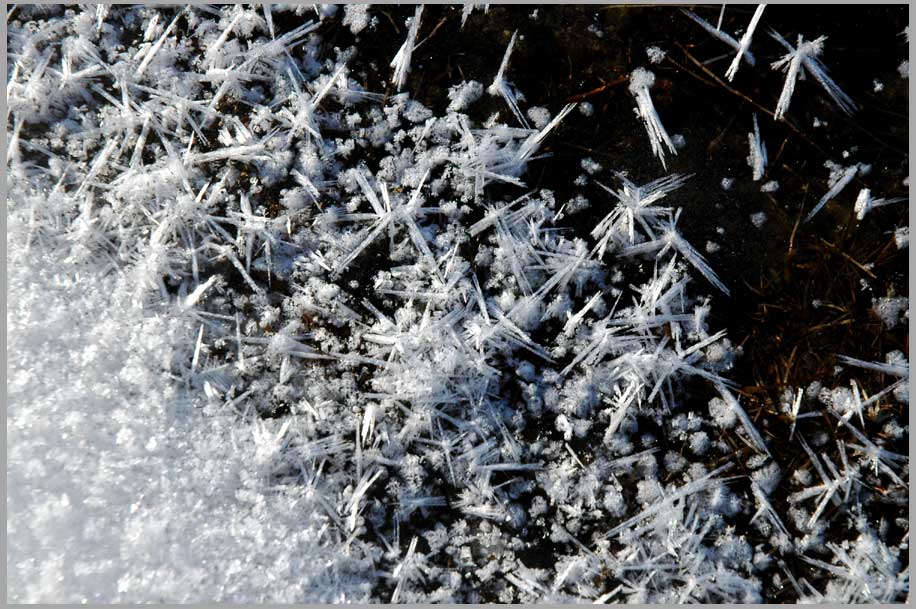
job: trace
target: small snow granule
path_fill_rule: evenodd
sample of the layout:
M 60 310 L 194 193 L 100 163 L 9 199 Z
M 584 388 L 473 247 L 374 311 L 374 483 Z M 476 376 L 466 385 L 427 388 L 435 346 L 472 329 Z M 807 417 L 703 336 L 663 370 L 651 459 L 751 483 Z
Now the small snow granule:
M 591 175 L 600 172 L 603 168 L 601 164 L 600 164 L 590 157 L 585 157 L 580 163 L 581 167 Z
M 662 495 L 662 491 L 661 486 L 657 480 L 652 479 L 648 480 L 639 480 L 636 485 L 637 488 L 636 497 L 639 502 L 644 505 L 650 504 Z
M 876 78 L 873 82 L 873 91 L 876 93 L 883 91 L 885 85 L 878 80 Z
M 747 459 L 746 466 L 751 469 L 755 469 L 759 468 L 764 465 L 768 458 L 768 456 L 763 454 L 756 454 L 751 456 Z
M 408 102 L 404 111 L 404 117 L 414 123 L 418 123 L 423 122 L 432 117 L 433 114 L 431 110 L 420 103 L 413 100 Z
M 603 507 L 607 510 L 610 515 L 618 517 L 626 513 L 627 504 L 625 499 L 619 489 L 614 486 L 608 486 L 602 502 Z M 540 499 L 543 501 L 542 497 L 536 495 L 535 500 Z M 544 503 L 544 512 L 547 511 L 546 501 Z
M 495 112 L 488 117 L 483 123 L 484 128 L 488 129 L 492 129 L 499 123 L 500 119 L 500 112 Z
M 589 102 L 581 102 L 578 107 L 581 114 L 587 117 L 593 116 L 594 110 L 593 105 Z
M 761 186 L 760 191 L 765 193 L 776 192 L 779 188 L 779 184 L 777 180 L 772 180 L 767 182 Z
M 903 249 L 908 247 L 909 237 L 909 226 L 898 227 L 894 232 L 894 238 L 896 245 L 898 249 Z
M 883 433 L 890 437 L 890 438 L 897 439 L 901 438 L 906 432 L 897 422 L 892 420 L 886 423 L 883 429 Z
M 651 46 L 646 48 L 646 52 L 649 59 L 650 63 L 657 64 L 664 60 L 667 52 L 656 46 Z
M 724 177 L 721 181 L 721 188 L 726 191 L 730 190 L 734 182 L 734 178 Z
M 347 4 L 344 9 L 345 15 L 342 24 L 349 27 L 354 36 L 358 34 L 370 24 L 370 20 L 368 15 L 368 11 L 371 5 L 367 4 Z
M 498 304 L 503 311 L 509 311 L 516 301 L 516 298 L 514 294 L 508 291 L 503 291 L 497 299 Z
M 804 394 L 807 399 L 815 399 L 819 394 L 823 386 L 821 382 L 817 381 L 813 381 L 805 390 L 805 394 Z
M 524 330 L 532 330 L 539 323 L 543 310 L 543 306 L 540 300 L 525 297 L 514 306 L 513 320 L 518 326 Z
M 901 320 L 908 320 L 908 314 L 909 302 L 907 297 L 887 297 L 878 299 L 873 306 L 872 310 L 882 321 L 888 328 L 895 328 Z
M 690 447 L 693 453 L 699 456 L 704 455 L 708 450 L 710 446 L 709 438 L 707 433 L 702 431 L 691 434 L 690 439 Z
M 705 247 L 706 251 L 711 254 L 715 253 L 720 250 L 721 246 L 713 241 L 707 241 Z
M 726 340 L 721 343 L 715 343 L 709 346 L 705 351 L 708 362 L 715 363 L 726 362 L 733 353 L 730 349 L 730 345 L 727 340 Z
M 675 147 L 679 150 L 683 149 L 686 145 L 686 140 L 682 134 L 674 134 L 672 137 L 672 141 Z
M 446 110 L 450 112 L 459 112 L 465 110 L 482 96 L 484 88 L 481 83 L 471 80 L 449 88 L 448 97 L 451 101 Z
M 708 404 L 709 412 L 716 425 L 724 429 L 729 429 L 733 427 L 737 420 L 737 414 L 729 405 L 726 401 L 719 397 L 713 397 Z
M 770 464 L 753 472 L 751 476 L 764 493 L 766 495 L 770 495 L 777 486 L 782 477 L 780 467 L 775 463 L 771 462 Z
M 829 408 L 842 415 L 848 413 L 852 413 L 855 406 L 855 400 L 852 390 L 848 387 L 839 386 L 833 389 L 829 389 L 823 388 L 818 395 L 818 400 Z M 842 366 L 840 370 L 842 373 Z
M 427 539 L 431 552 L 436 553 L 447 545 L 449 541 L 449 536 L 446 527 L 438 522 L 434 528 L 422 534 Z
M 683 470 L 687 465 L 687 460 L 677 452 L 669 451 L 664 455 L 664 466 L 667 472 L 672 473 L 677 473 Z
M 591 202 L 586 198 L 580 194 L 567 202 L 564 212 L 564 215 L 578 212 L 589 208 Z
M 758 228 L 762 227 L 765 222 L 766 222 L 767 218 L 766 214 L 763 212 L 758 212 L 751 215 L 750 219 L 753 225 Z
M 548 509 L 548 505 L 545 499 L 541 495 L 536 495 L 533 499 L 529 508 L 529 513 L 532 518 L 535 518 L 543 514 L 547 513 Z
M 535 106 L 530 108 L 529 108 L 526 114 L 533 124 L 538 129 L 542 129 L 549 123 L 551 118 L 550 113 L 546 108 Z
M 568 418 L 563 414 L 561 414 L 556 417 L 555 424 L 556 429 L 562 433 L 564 440 L 568 441 L 572 438 L 573 432 L 572 426 Z

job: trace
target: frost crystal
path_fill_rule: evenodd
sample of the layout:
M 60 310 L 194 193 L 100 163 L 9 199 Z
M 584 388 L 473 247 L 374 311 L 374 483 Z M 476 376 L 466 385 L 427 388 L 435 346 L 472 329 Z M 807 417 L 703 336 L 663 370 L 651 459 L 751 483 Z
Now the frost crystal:
M 888 328 L 893 328 L 900 322 L 902 313 L 903 319 L 908 319 L 909 300 L 905 297 L 888 297 L 879 299 L 873 307 L 875 313 Z
M 453 112 L 459 112 L 464 110 L 480 98 L 483 92 L 483 87 L 479 82 L 473 81 L 468 81 L 450 88 L 448 96 L 451 101 L 448 107 L 448 111 Z
M 831 175 L 829 181 L 829 189 L 805 218 L 804 222 L 810 221 L 826 204 L 840 193 L 855 177 L 861 168 L 859 164 L 855 164 L 845 168 L 838 166 L 828 165 L 831 169 Z
M 372 17 L 370 22 L 369 12 L 370 4 L 349 4 L 344 7 L 345 15 L 342 24 L 348 26 L 355 36 L 365 29 L 376 18 Z
M 890 204 L 906 201 L 907 197 L 897 197 L 888 199 L 880 198 L 875 199 L 871 197 L 871 193 L 869 189 L 862 189 L 857 197 L 854 209 L 856 213 L 856 217 L 858 221 L 862 221 L 869 211 L 875 208 Z
M 731 82 L 736 74 L 742 58 L 748 51 L 753 35 L 765 9 L 766 4 L 759 4 L 756 8 L 751 20 L 737 48 L 737 54 L 726 73 L 726 77 Z
M 505 80 L 505 73 L 508 67 L 512 52 L 517 36 L 517 30 L 512 35 L 499 68 L 497 74 L 492 83 L 487 90 L 490 95 L 499 95 L 503 97 L 512 112 L 524 128 L 528 129 L 529 125 L 527 121 L 518 106 L 518 95 L 513 86 Z
M 406 38 L 390 65 L 394 70 L 392 78 L 392 82 L 399 91 L 403 89 L 411 68 L 411 60 L 413 51 L 416 45 L 416 40 L 424 7 L 422 4 L 417 6 L 415 13 L 411 21 Z
M 666 147 L 670 153 L 676 155 L 677 151 L 674 144 L 662 125 L 649 93 L 649 89 L 655 84 L 655 77 L 653 73 L 642 68 L 638 68 L 631 73 L 629 88 L 630 93 L 636 98 L 637 104 L 636 110 L 637 114 L 643 121 L 646 127 L 653 153 L 658 157 L 662 164 L 666 168 L 664 147 Z
M 771 31 L 771 36 L 789 51 L 783 58 L 771 64 L 773 69 L 783 69 L 786 73 L 786 80 L 775 111 L 775 120 L 781 120 L 788 109 L 797 79 L 801 78 L 802 68 L 819 83 L 845 114 L 851 114 L 858 108 L 851 98 L 845 94 L 827 74 L 826 68 L 817 57 L 823 52 L 823 44 L 827 37 L 822 36 L 812 41 L 804 42 L 803 37 L 799 34 L 797 46 L 793 48 L 786 40 L 775 31 Z
M 656 46 L 651 46 L 646 48 L 646 52 L 649 59 L 650 63 L 655 64 L 661 63 L 664 59 L 666 55 L 666 52 L 660 48 Z
M 750 44 L 751 38 L 765 6 L 759 4 L 747 32 L 740 43 L 718 27 L 714 27 L 706 21 L 694 13 L 685 9 L 681 9 L 683 13 L 699 25 L 711 35 L 732 47 L 737 51 L 736 57 L 728 71 L 731 75 L 728 80 L 732 80 L 734 73 L 738 70 L 736 65 L 742 59 L 751 66 L 755 66 L 755 60 L 752 54 L 748 50 Z M 723 4 L 723 12 L 725 8 Z
M 766 147 L 761 138 L 756 114 L 753 114 L 753 121 L 754 131 L 748 134 L 750 153 L 748 157 L 748 165 L 752 168 L 754 181 L 758 181 L 762 179 L 766 170 L 767 160 L 767 154 Z

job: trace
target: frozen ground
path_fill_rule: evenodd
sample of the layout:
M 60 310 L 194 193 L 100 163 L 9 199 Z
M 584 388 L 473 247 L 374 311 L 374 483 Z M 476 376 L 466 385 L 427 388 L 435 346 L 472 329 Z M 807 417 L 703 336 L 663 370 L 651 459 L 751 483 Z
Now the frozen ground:
M 908 598 L 908 373 L 906 280 L 893 275 L 909 245 L 901 185 L 891 143 L 815 160 L 810 197 L 798 201 L 798 174 L 777 161 L 820 149 L 798 119 L 816 112 L 837 123 L 859 110 L 862 88 L 847 90 L 830 61 L 832 39 L 768 30 L 782 18 L 774 7 L 734 10 L 720 29 L 713 13 L 635 12 L 632 19 L 570 18 L 593 41 L 661 28 L 673 38 L 628 55 L 620 77 L 574 97 L 528 88 L 536 35 L 501 30 L 508 8 L 461 7 L 49 7 L 9 8 L 8 226 L 8 600 L 15 602 L 536 602 L 669 602 L 902 601 Z M 737 253 L 776 247 L 778 231 L 794 223 L 783 277 L 833 256 L 847 261 L 829 288 L 806 282 L 803 336 L 826 327 L 878 338 L 840 342 L 827 354 L 804 341 L 774 378 L 758 356 L 772 343 L 794 343 L 798 319 L 743 337 L 724 323 L 749 297 Z M 772 107 L 743 107 L 737 138 L 687 122 L 670 64 L 693 57 L 673 41 L 686 29 L 700 42 L 694 53 L 728 52 L 707 76 L 772 99 Z M 462 70 L 427 71 L 465 30 L 488 46 Z M 605 150 L 584 150 L 589 120 L 607 129 L 609 114 L 619 135 Z M 739 140 L 741 163 L 704 159 Z M 564 9 L 515 15 L 550 25 Z M 737 221 L 709 222 L 716 214 L 739 216 L 749 232 L 736 240 Z M 896 55 L 888 69 L 900 78 L 908 71 Z M 843 314 L 821 324 L 815 316 L 834 309 Z M 856 306 L 842 300 L 849 283 Z

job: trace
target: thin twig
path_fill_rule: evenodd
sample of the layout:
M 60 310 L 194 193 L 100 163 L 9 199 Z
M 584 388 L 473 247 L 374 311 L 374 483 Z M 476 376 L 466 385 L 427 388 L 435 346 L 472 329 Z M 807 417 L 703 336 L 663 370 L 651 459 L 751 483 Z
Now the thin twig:
M 566 102 L 569 103 L 580 101 L 592 96 L 596 95 L 612 87 L 628 82 L 629 77 L 623 77 L 610 82 L 606 83 L 601 86 L 584 93 L 578 94 L 567 98 Z
M 413 50 L 415 51 L 433 36 L 447 20 L 447 17 L 442 17 L 434 27 L 432 31 L 421 41 L 415 45 Z
M 845 252 L 841 251 L 835 244 L 829 242 L 822 238 L 820 240 L 824 245 L 840 254 L 842 256 L 851 262 L 857 267 L 873 279 L 877 277 L 865 266 L 857 261 Z

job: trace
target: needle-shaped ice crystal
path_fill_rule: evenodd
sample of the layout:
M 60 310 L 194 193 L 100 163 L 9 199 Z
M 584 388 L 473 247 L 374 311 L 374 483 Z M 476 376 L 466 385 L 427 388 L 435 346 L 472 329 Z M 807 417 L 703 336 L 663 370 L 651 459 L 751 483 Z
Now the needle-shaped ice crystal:
M 726 73 L 726 78 L 731 82 L 734 78 L 740 65 L 741 59 L 748 54 L 748 50 L 754 33 L 767 4 L 759 4 L 756 9 L 747 29 L 742 37 L 737 49 L 737 54 Z M 753 61 L 748 62 L 753 66 Z
M 774 115 L 775 120 L 781 120 L 787 111 L 795 88 L 796 81 L 801 78 L 803 69 L 817 81 L 837 104 L 844 113 L 851 114 L 858 109 L 855 102 L 829 77 L 825 66 L 817 57 L 823 53 L 823 46 L 826 36 L 822 36 L 810 41 L 804 41 L 802 35 L 798 36 L 797 46 L 793 48 L 784 38 L 775 31 L 770 31 L 771 36 L 789 51 L 785 56 L 771 64 L 773 69 L 781 69 L 786 72 L 786 79 Z
M 399 91 L 403 89 L 411 69 L 411 64 L 412 54 L 416 45 L 416 40 L 423 11 L 424 5 L 420 4 L 417 7 L 405 40 L 389 66 L 394 69 L 392 81 Z
M 631 73 L 629 91 L 636 99 L 637 104 L 636 112 L 645 125 L 653 152 L 662 162 L 663 167 L 667 167 L 665 159 L 665 148 L 672 154 L 676 155 L 677 151 L 674 144 L 661 122 L 648 90 L 655 84 L 655 74 L 643 68 L 638 68 Z

